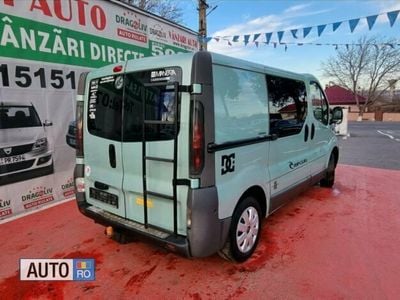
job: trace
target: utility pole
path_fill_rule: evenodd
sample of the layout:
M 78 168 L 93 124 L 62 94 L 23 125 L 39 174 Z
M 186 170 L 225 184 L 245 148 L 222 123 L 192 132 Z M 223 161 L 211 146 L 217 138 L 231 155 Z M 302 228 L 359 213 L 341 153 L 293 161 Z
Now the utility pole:
M 199 13 L 199 33 L 201 41 L 200 44 L 200 50 L 207 50 L 207 44 L 205 40 L 205 39 L 207 36 L 207 32 L 206 15 L 206 11 L 209 6 L 206 2 L 206 0 L 199 0 L 199 9 L 198 7 Z

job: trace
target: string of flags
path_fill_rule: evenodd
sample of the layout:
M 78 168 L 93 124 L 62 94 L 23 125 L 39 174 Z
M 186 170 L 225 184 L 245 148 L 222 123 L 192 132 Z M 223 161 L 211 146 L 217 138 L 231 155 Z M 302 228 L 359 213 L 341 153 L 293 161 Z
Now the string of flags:
M 400 12 L 400 10 L 393 11 L 347 20 L 307 27 L 274 32 L 258 33 L 228 36 L 216 36 L 203 38 L 203 42 L 207 43 L 214 39 L 217 42 L 226 41 L 230 47 L 234 43 L 243 42 L 245 46 L 251 43 L 255 44 L 257 48 L 261 44 L 265 44 L 267 45 L 272 44 L 275 48 L 279 45 L 285 45 L 285 50 L 287 50 L 287 46 L 290 44 L 301 46 L 306 44 L 313 45 L 331 45 L 336 47 L 336 48 L 342 44 L 334 44 L 304 43 L 290 43 L 282 42 L 283 37 L 288 34 L 294 39 L 305 38 L 309 35 L 312 30 L 316 29 L 319 38 L 324 33 L 329 24 L 332 26 L 332 32 L 335 32 L 343 23 L 348 23 L 351 34 L 357 27 L 361 19 L 366 19 L 370 31 L 373 28 L 379 15 L 386 15 L 387 18 L 391 27 L 394 25 Z M 387 46 L 394 47 L 395 45 L 399 46 L 399 44 L 382 45 Z M 273 37 L 277 38 L 277 42 L 272 41 Z M 343 44 L 349 47 L 350 44 Z

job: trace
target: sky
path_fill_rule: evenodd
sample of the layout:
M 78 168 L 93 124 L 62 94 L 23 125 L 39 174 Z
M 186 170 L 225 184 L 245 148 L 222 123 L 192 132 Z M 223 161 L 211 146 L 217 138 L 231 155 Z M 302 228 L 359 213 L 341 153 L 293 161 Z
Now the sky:
M 227 36 L 231 42 L 233 35 L 240 35 L 239 41 L 229 46 L 227 41 L 221 40 L 217 43 L 214 39 L 208 43 L 208 50 L 299 73 L 310 73 L 318 77 L 322 84 L 327 84 L 329 79 L 324 77 L 321 64 L 330 57 L 335 55 L 335 46 L 321 45 L 306 45 L 301 46 L 288 44 L 285 52 L 285 45 L 278 45 L 275 49 L 273 44 L 267 45 L 261 42 L 257 48 L 253 41 L 253 34 L 250 38 L 250 43 L 244 47 L 243 34 L 263 33 L 256 41 L 265 41 L 264 33 L 273 32 L 270 42 L 278 42 L 277 31 L 284 31 L 281 42 L 294 43 L 336 43 L 340 44 L 355 43 L 361 36 L 394 39 L 400 44 L 400 13 L 392 28 L 385 13 L 391 11 L 400 10 L 400 1 L 385 0 L 377 1 L 348 1 L 344 0 L 328 1 L 306 1 L 294 0 L 290 1 L 268 0 L 207 0 L 211 8 L 218 6 L 207 16 L 207 36 L 211 37 L 222 36 Z M 184 25 L 196 31 L 198 30 L 198 21 L 197 0 L 181 1 L 184 13 L 183 20 Z M 372 29 L 368 28 L 366 16 L 381 14 L 377 19 Z M 353 33 L 351 33 L 348 20 L 361 18 Z M 329 24 L 318 38 L 317 25 Z M 303 39 L 303 31 L 304 27 L 313 27 L 307 37 Z M 332 23 L 344 21 L 337 30 L 333 32 Z M 291 29 L 299 29 L 296 40 L 292 35 Z

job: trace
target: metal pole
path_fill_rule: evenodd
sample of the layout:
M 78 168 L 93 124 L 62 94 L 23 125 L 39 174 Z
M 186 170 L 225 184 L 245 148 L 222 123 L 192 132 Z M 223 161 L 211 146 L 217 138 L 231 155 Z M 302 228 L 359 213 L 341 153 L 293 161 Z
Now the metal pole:
M 209 6 L 208 5 L 206 2 L 206 0 L 199 0 L 199 34 L 201 39 L 200 46 L 200 50 L 202 51 L 206 51 L 207 49 L 207 44 L 205 41 L 206 36 L 207 38 L 207 34 L 206 15 L 206 11 Z

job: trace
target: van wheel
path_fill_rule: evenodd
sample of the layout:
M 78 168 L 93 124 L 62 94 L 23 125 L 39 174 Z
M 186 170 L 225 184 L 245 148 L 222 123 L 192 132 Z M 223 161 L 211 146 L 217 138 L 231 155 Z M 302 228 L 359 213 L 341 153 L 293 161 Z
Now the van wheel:
M 242 201 L 238 205 L 233 215 L 228 239 L 223 249 L 219 251 L 220 256 L 226 259 L 239 262 L 242 262 L 248 259 L 252 254 L 256 248 L 258 243 L 261 230 L 261 209 L 259 204 L 253 196 L 248 196 Z
M 322 180 L 321 178 L 320 185 L 322 187 L 326 187 L 330 188 L 334 185 L 335 177 L 335 158 L 333 154 L 332 154 L 329 161 L 325 176 Z

